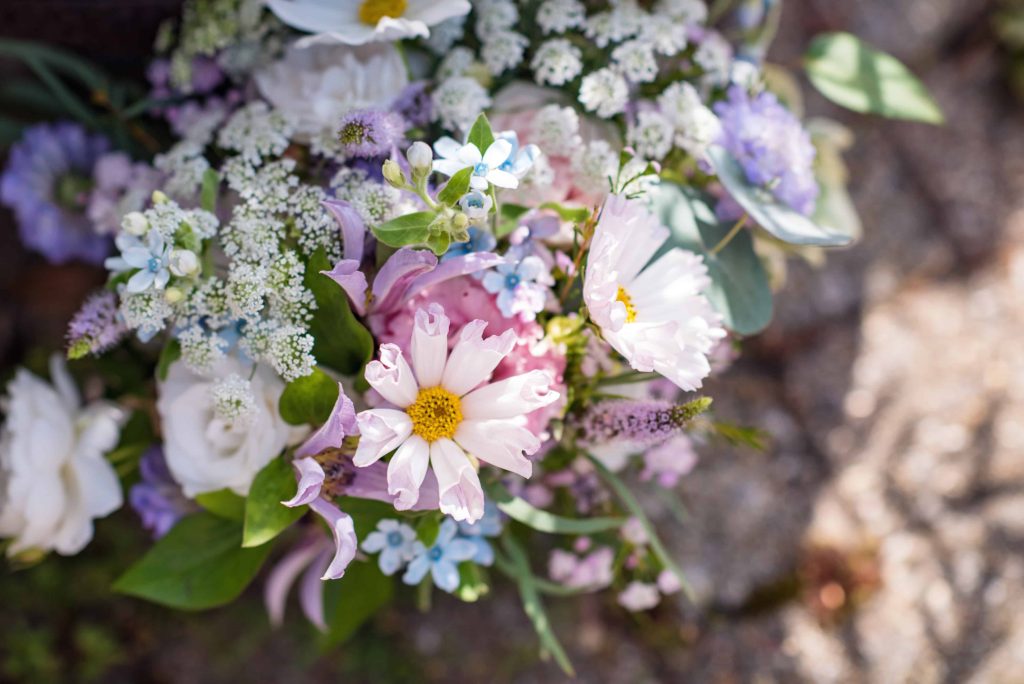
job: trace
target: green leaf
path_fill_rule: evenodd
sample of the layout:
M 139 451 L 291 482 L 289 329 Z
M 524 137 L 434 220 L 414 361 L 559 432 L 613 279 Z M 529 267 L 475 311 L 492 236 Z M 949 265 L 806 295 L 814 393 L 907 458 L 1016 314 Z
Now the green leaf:
M 467 140 L 467 142 L 475 145 L 483 155 L 495 140 L 492 129 L 488 120 L 484 114 L 480 114 L 470 130 Z
M 353 562 L 347 568 L 345 574 L 341 579 L 325 583 L 324 588 L 325 615 L 329 630 L 323 638 L 323 645 L 328 648 L 342 644 L 350 638 L 368 619 L 391 601 L 393 594 L 393 579 L 382 574 L 374 562 Z
M 196 496 L 195 501 L 207 511 L 221 518 L 236 521 L 243 521 L 245 517 L 245 499 L 229 489 L 222 489 L 217 491 L 203 493 Z
M 731 229 L 730 225 L 719 222 L 704 196 L 696 190 L 664 181 L 653 190 L 653 211 L 671 232 L 671 244 L 702 255 L 712 282 L 706 293 L 713 306 L 722 316 L 726 327 L 741 335 L 750 335 L 760 331 L 771 321 L 773 310 L 772 293 L 768 277 L 761 260 L 754 250 L 752 238 L 748 231 L 742 230 L 714 255 L 709 252 L 723 240 Z
M 878 114 L 885 117 L 937 124 L 944 123 L 943 114 L 922 83 L 897 59 L 868 45 L 850 33 L 839 32 L 820 35 L 814 39 L 804 57 L 805 69 L 811 82 L 819 92 L 834 103 L 857 112 Z
M 574 669 L 566 653 L 555 635 L 540 599 L 539 592 L 525 553 L 520 545 L 511 534 L 506 533 L 502 538 L 503 546 L 510 559 L 511 567 L 518 585 L 525 612 L 530 619 L 541 641 L 542 653 L 550 653 L 565 673 L 570 676 L 574 676 Z
M 429 227 L 436 217 L 435 212 L 423 211 L 404 215 L 396 218 L 372 229 L 373 234 L 383 243 L 388 246 L 398 248 L 411 245 L 417 245 L 425 243 L 430 233 Z
M 342 497 L 337 500 L 339 508 L 352 517 L 357 538 L 362 539 L 371 532 L 375 530 L 378 522 L 383 519 L 395 517 L 395 508 L 391 505 L 380 501 L 351 497 Z
M 189 223 L 182 222 L 175 233 L 174 238 L 175 242 L 181 247 L 197 253 L 201 253 L 202 243 L 201 239 Z
M 199 513 L 184 518 L 151 548 L 143 558 L 125 572 L 114 584 L 114 590 L 178 609 L 201 610 L 225 604 L 237 598 L 257 573 L 270 551 L 270 544 L 247 550 L 240 546 L 242 531 L 241 524 L 206 513 Z
M 528 212 L 530 208 L 525 206 L 509 203 L 504 203 L 500 205 L 500 219 L 495 234 L 496 237 L 500 238 L 511 233 L 518 227 L 520 218 Z
M 488 495 L 502 511 L 510 517 L 538 531 L 551 534 L 587 535 L 619 528 L 626 521 L 619 518 L 598 517 L 581 519 L 558 516 L 536 508 L 524 500 L 513 495 L 500 483 L 495 482 L 486 486 Z
M 476 601 L 489 593 L 490 588 L 482 568 L 478 565 L 470 561 L 466 561 L 459 564 L 460 583 L 454 594 L 460 600 L 471 603 Z
M 207 168 L 203 173 L 200 197 L 200 207 L 204 210 L 212 213 L 216 212 L 217 199 L 220 181 L 220 177 L 216 170 Z
M 310 375 L 298 378 L 286 385 L 279 399 L 279 411 L 282 418 L 292 425 L 312 424 L 317 425 L 327 422 L 339 394 L 338 383 L 317 367 Z
M 110 79 L 103 71 L 77 54 L 41 43 L 8 39 L 0 39 L 0 55 L 25 61 L 33 59 L 44 62 L 57 71 L 73 77 L 88 89 L 101 91 L 107 89 Z
M 451 235 L 446 232 L 438 232 L 430 235 L 426 240 L 426 244 L 436 256 L 443 256 L 447 251 L 451 243 Z
M 664 568 L 675 574 L 685 594 L 692 602 L 695 598 L 694 593 L 681 569 L 672 557 L 662 542 L 641 504 L 629 488 L 617 475 L 612 472 L 598 459 L 588 454 L 588 458 L 598 473 L 609 485 L 632 516 L 638 519 L 647 534 L 651 549 Z
M 758 225 L 780 240 L 794 244 L 820 246 L 841 246 L 852 242 L 852 236 L 829 230 L 817 225 L 810 219 L 780 202 L 768 190 L 751 184 L 740 164 L 722 146 L 714 145 L 708 148 L 707 155 L 719 179 L 731 195 Z
M 156 371 L 157 378 L 162 381 L 166 380 L 171 365 L 180 358 L 182 353 L 181 346 L 178 340 L 172 338 L 166 343 L 161 352 L 157 362 Z
M 563 220 L 574 223 L 584 223 L 591 215 L 591 209 L 584 207 L 570 207 L 554 202 L 545 202 L 538 208 L 554 210 Z
M 435 542 L 439 533 L 441 522 L 440 515 L 433 514 L 422 517 L 416 525 L 416 530 L 417 538 L 428 548 L 432 546 Z
M 294 471 L 290 464 L 278 456 L 268 463 L 255 477 L 245 501 L 245 507 L 242 546 L 247 548 L 260 546 L 273 539 L 302 516 L 306 509 L 302 507 L 291 508 L 280 503 L 293 497 L 296 490 L 296 479 Z
M 313 353 L 318 362 L 345 375 L 354 375 L 371 359 L 373 351 L 373 340 L 368 330 L 356 318 L 350 308 L 347 296 L 339 286 L 320 272 L 331 268 L 322 246 L 315 251 L 306 266 L 304 284 L 313 294 L 316 300 L 317 308 L 308 327 L 315 340 Z
M 468 192 L 470 185 L 470 179 L 473 171 L 473 167 L 466 167 L 458 172 L 450 178 L 448 182 L 439 192 L 437 196 L 438 201 L 449 206 L 454 206 Z

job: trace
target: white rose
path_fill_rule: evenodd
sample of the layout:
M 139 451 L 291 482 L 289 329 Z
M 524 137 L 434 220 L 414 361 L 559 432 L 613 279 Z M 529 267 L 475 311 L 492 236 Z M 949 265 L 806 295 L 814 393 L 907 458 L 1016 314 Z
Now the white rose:
M 103 456 L 117 444 L 124 412 L 108 402 L 95 402 L 83 408 L 62 357 L 54 356 L 50 363 L 53 386 L 20 368 L 7 389 L 6 421 L 0 433 L 0 537 L 14 538 L 7 550 L 9 557 L 29 550 L 56 551 L 63 555 L 72 555 L 80 551 L 93 537 L 93 519 L 103 517 L 118 509 L 123 503 L 123 495 L 116 472 Z
M 163 428 L 165 456 L 172 475 L 181 486 L 187 497 L 228 488 L 241 495 L 246 495 L 256 474 L 288 445 L 296 442 L 304 436 L 306 429 L 290 426 L 279 415 L 277 403 L 285 385 L 268 367 L 258 365 L 252 377 L 250 387 L 254 400 L 252 411 L 242 418 L 226 420 L 215 413 L 213 389 L 218 382 L 234 374 L 247 378 L 251 370 L 235 358 L 227 358 L 215 365 L 209 378 L 193 374 L 180 360 L 171 365 L 167 379 L 160 384 L 157 405 Z
M 405 65 L 397 49 L 389 44 L 377 43 L 358 47 L 342 45 L 317 45 L 305 48 L 291 47 L 282 58 L 257 73 L 255 79 L 260 93 L 276 108 L 283 112 L 296 127 L 298 137 L 308 139 L 322 135 L 332 136 L 342 116 L 355 109 L 387 108 L 409 83 Z

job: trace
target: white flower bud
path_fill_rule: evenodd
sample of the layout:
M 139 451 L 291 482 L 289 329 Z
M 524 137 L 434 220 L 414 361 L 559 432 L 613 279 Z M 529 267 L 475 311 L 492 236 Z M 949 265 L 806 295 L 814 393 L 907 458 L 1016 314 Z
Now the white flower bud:
M 484 221 L 487 217 L 493 205 L 491 197 L 479 191 L 474 190 L 463 196 L 459 201 L 460 207 L 468 218 L 470 223 L 478 224 Z
M 393 159 L 386 159 L 383 165 L 382 174 L 387 182 L 394 187 L 400 189 L 404 189 L 407 184 L 405 176 L 400 166 Z
M 183 277 L 191 276 L 199 272 L 199 261 L 197 256 L 194 252 L 184 249 L 173 249 L 169 256 L 169 269 L 174 276 Z
M 407 151 L 406 156 L 413 174 L 430 172 L 433 160 L 433 153 L 429 145 L 421 141 L 417 141 L 410 146 Z
M 149 231 L 149 224 L 148 220 L 143 213 L 137 211 L 133 211 L 126 214 L 122 220 L 122 228 L 128 233 L 135 236 L 143 236 Z
M 164 292 L 164 298 L 167 303 L 173 305 L 179 302 L 184 298 L 184 294 L 181 289 L 171 286 L 173 287 L 167 287 Z

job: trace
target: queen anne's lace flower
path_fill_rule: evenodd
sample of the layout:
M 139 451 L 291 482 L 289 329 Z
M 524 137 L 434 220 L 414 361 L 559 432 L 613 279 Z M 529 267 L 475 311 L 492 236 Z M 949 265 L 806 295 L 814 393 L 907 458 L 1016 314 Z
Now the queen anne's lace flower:
M 697 390 L 710 371 L 708 356 L 717 341 L 726 335 L 719 318 L 702 292 L 711 284 L 700 256 L 677 248 L 671 249 L 651 264 L 646 265 L 668 238 L 669 232 L 641 203 L 613 194 L 605 202 L 592 242 L 585 276 L 584 297 L 591 318 L 598 325 L 605 340 L 638 371 L 659 373 L 686 391 Z
M 529 40 L 521 34 L 509 31 L 503 31 L 491 35 L 483 43 L 480 51 L 484 62 L 491 74 L 497 76 L 516 67 L 522 62 L 526 48 L 529 44 Z
M 581 73 L 583 67 L 582 60 L 582 52 L 568 40 L 557 38 L 546 41 L 536 50 L 530 65 L 534 72 L 536 82 L 540 84 L 563 85 L 575 78 Z
M 485 88 L 475 79 L 463 76 L 447 78 L 437 86 L 433 94 L 434 117 L 448 130 L 468 131 L 480 113 L 491 105 L 491 100 Z
M 553 378 L 543 371 L 532 371 L 487 384 L 492 371 L 511 351 L 517 340 L 511 328 L 499 336 L 483 339 L 484 321 L 472 321 L 459 332 L 454 348 L 448 353 L 449 320 L 440 306 L 433 304 L 416 312 L 410 347 L 412 364 L 408 363 L 399 347 L 391 343 L 380 346 L 380 359 L 372 362 L 366 368 L 366 380 L 392 407 L 362 411 L 356 418 L 361 436 L 353 462 L 365 468 L 394 450 L 388 466 L 388 491 L 397 497 L 395 507 L 405 511 L 416 503 L 429 466 L 438 479 L 440 511 L 458 520 L 476 521 L 484 514 L 484 498 L 477 471 L 479 460 L 529 478 L 533 464 L 523 455 L 535 452 L 541 444 L 538 438 L 519 424 L 524 415 L 556 401 L 560 395 L 549 388 Z

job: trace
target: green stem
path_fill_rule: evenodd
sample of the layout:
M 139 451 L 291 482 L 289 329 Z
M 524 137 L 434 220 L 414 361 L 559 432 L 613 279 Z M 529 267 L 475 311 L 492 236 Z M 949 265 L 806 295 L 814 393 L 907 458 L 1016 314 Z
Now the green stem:
M 715 256 L 718 253 L 727 246 L 743 227 L 747 219 L 747 214 L 744 214 L 729 231 L 708 253 Z

